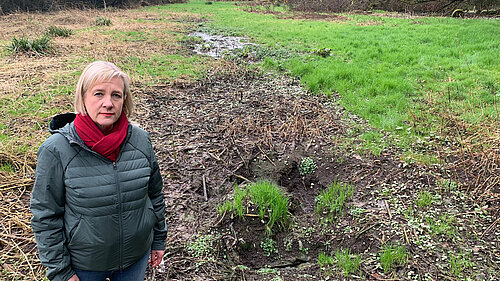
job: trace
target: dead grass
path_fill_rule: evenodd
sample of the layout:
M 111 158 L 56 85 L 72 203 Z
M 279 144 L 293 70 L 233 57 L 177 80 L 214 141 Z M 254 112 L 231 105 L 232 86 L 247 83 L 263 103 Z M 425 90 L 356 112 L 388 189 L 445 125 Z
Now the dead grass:
M 4 152 L 0 152 L 0 164 L 4 165 L 9 164 L 15 172 L 10 172 L 0 171 L 0 196 L 3 202 L 0 208 L 0 223 L 1 227 L 0 234 L 0 246 L 2 253 L 0 256 L 0 262 L 3 268 L 1 276 L 2 280 L 13 279 L 14 276 L 30 276 L 30 280 L 42 280 L 44 274 L 38 259 L 32 230 L 30 224 L 30 219 L 31 215 L 26 209 L 26 202 L 29 202 L 30 192 L 33 182 L 34 168 L 35 162 L 26 155 L 15 155 Z
M 0 270 L 0 280 L 10 280 L 22 276 L 30 280 L 43 280 L 45 272 L 39 261 L 30 224 L 29 198 L 34 178 L 34 169 L 36 161 L 36 151 L 41 142 L 48 137 L 47 124 L 51 115 L 72 110 L 73 90 L 80 72 L 88 62 L 95 60 L 108 60 L 120 64 L 126 56 L 147 59 L 154 55 L 174 54 L 180 49 L 173 32 L 182 30 L 183 26 L 180 20 L 176 22 L 166 21 L 178 18 L 186 18 L 186 14 L 159 14 L 138 10 L 117 10 L 109 13 L 99 10 L 69 10 L 44 14 L 34 13 L 18 13 L 0 17 L 0 47 L 5 48 L 15 36 L 35 37 L 43 34 L 48 26 L 62 26 L 73 30 L 74 34 L 66 38 L 60 37 L 53 39 L 55 54 L 51 56 L 31 57 L 20 54 L 15 55 L 4 51 L 0 52 L 0 163 L 4 163 L 15 170 L 9 172 L 0 170 L 0 196 L 2 200 L 0 224 L 0 262 L 3 270 Z M 111 19 L 112 25 L 107 27 L 95 27 L 95 19 L 98 15 Z M 127 40 L 126 32 L 148 33 L 144 38 Z M 135 83 L 146 84 L 148 77 L 132 77 Z
M 137 10 L 119 10 L 105 13 L 97 10 L 70 10 L 47 14 L 35 14 L 21 13 L 0 17 L 0 44 L 3 49 L 14 36 L 24 35 L 30 37 L 44 33 L 47 25 L 63 26 L 76 32 L 69 38 L 54 38 L 56 54 L 52 56 L 32 57 L 0 53 L 0 163 L 8 163 L 13 169 L 12 173 L 0 170 L 0 196 L 2 200 L 0 224 L 0 263 L 4 269 L 0 273 L 0 280 L 10 280 L 19 275 L 31 280 L 43 280 L 44 271 L 39 262 L 31 228 L 29 222 L 31 215 L 28 209 L 29 196 L 33 181 L 37 147 L 48 135 L 46 128 L 50 113 L 55 114 L 72 110 L 72 93 L 64 94 L 66 86 L 71 92 L 81 70 L 89 61 L 100 59 L 113 61 L 119 64 L 127 57 L 147 59 L 156 54 L 176 54 L 183 48 L 177 43 L 174 33 L 185 29 L 182 21 L 200 21 L 198 17 L 184 13 L 163 14 Z M 477 198 L 489 200 L 498 205 L 499 199 L 500 173 L 500 134 L 498 128 L 487 124 L 473 128 L 462 126 L 458 121 L 447 128 L 457 128 L 452 133 L 460 137 L 461 148 L 456 155 L 455 170 L 464 172 L 458 176 L 469 182 L 470 190 Z M 242 116 L 226 123 L 226 132 L 231 135 L 238 131 L 259 129 L 255 132 L 267 138 L 262 144 L 270 143 L 273 137 L 286 139 L 294 136 L 299 132 L 309 132 L 309 137 L 321 134 L 320 130 L 328 120 L 327 115 L 301 123 L 297 120 L 286 120 L 280 128 L 280 136 L 269 135 L 265 123 L 258 123 Z M 94 27 L 96 16 L 106 16 L 113 24 L 108 27 Z M 136 85 L 147 85 L 152 77 L 132 77 Z M 125 32 L 148 32 L 148 38 L 124 36 Z M 303 104 L 293 111 L 309 110 L 311 105 Z M 243 90 L 234 94 L 235 100 L 246 96 Z M 138 101 L 148 98 L 139 92 Z M 249 126 L 253 121 L 256 126 Z

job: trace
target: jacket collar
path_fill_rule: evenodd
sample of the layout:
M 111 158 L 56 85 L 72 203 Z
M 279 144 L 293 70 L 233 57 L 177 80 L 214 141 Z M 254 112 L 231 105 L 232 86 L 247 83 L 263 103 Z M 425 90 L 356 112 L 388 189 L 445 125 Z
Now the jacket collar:
M 49 124 L 49 132 L 52 134 L 60 133 L 62 135 L 71 143 L 76 144 L 87 150 L 92 151 L 83 141 L 78 134 L 75 127 L 73 122 L 76 117 L 76 113 L 63 113 L 65 114 L 60 114 L 53 117 Z M 130 129 L 131 124 L 128 124 L 129 128 L 125 139 L 123 143 L 127 142 L 131 135 L 131 127 Z

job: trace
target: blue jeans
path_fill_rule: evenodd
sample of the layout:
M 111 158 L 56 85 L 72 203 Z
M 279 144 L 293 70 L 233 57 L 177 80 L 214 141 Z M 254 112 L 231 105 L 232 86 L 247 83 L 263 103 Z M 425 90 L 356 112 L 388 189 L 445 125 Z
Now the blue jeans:
M 107 277 L 112 281 L 144 281 L 145 273 L 148 263 L 150 252 L 149 250 L 142 258 L 135 263 L 129 267 L 123 270 L 113 271 L 92 271 L 82 270 L 74 268 L 75 273 L 79 277 L 80 281 L 104 281 Z

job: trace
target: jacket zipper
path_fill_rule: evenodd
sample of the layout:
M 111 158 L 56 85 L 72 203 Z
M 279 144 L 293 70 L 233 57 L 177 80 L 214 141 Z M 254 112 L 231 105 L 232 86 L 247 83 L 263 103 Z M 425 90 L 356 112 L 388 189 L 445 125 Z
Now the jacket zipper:
M 118 200 L 118 214 L 119 218 L 118 222 L 119 228 L 119 265 L 120 271 L 123 271 L 123 232 L 122 209 L 121 191 L 116 161 L 112 162 L 115 175 L 115 179 L 116 183 Z M 70 143 L 74 143 L 86 150 L 92 153 L 98 157 L 105 160 L 110 161 L 109 159 L 94 151 L 89 148 L 82 142 L 74 140 L 69 140 Z M 122 144 L 117 160 L 121 157 L 123 146 L 127 143 L 130 138 L 131 133 L 130 132 L 131 125 L 129 124 L 127 131 L 127 135 Z
M 118 215 L 119 235 L 119 263 L 120 271 L 124 270 L 123 269 L 123 234 L 122 209 L 121 190 L 118 175 L 117 165 L 116 162 L 113 162 L 113 167 L 115 174 L 116 185 L 117 189 L 118 203 Z

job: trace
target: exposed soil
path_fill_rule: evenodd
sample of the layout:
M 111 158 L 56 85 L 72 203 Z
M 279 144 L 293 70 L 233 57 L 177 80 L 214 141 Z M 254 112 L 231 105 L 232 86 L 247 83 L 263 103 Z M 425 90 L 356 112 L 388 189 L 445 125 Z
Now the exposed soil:
M 298 80 L 285 76 L 256 72 L 221 60 L 209 65 L 217 65 L 204 79 L 193 83 L 174 82 L 170 84 L 160 79 L 143 78 L 142 83 L 157 86 L 133 85 L 138 99 L 138 112 L 134 119 L 151 134 L 164 177 L 169 231 L 165 264 L 161 272 L 147 272 L 150 280 L 178 280 L 417 280 L 462 280 L 469 276 L 474 280 L 499 280 L 500 247 L 499 243 L 498 182 L 483 180 L 488 186 L 472 186 L 478 190 L 491 190 L 482 201 L 473 202 L 463 188 L 451 186 L 453 182 L 480 182 L 473 174 L 492 179 L 499 173 L 488 175 L 488 161 L 476 160 L 477 165 L 468 165 L 471 175 L 452 170 L 446 166 L 424 167 L 399 161 L 400 150 L 393 148 L 384 150 L 380 156 L 365 154 L 358 149 L 360 135 L 370 128 L 361 119 L 346 112 L 332 99 L 310 95 L 303 90 Z M 174 32 L 185 32 L 182 21 L 200 22 L 200 18 L 187 14 L 160 15 L 145 11 L 136 12 L 120 11 L 107 14 L 113 21 L 112 31 L 147 31 L 160 40 L 110 41 L 110 36 L 90 27 L 96 15 L 91 11 L 63 11 L 52 17 L 45 15 L 10 15 L 0 23 L 4 31 L 0 38 L 7 40 L 24 29 L 30 37 L 43 32 L 46 26 L 56 24 L 84 30 L 69 38 L 55 40 L 62 55 L 34 59 L 27 56 L 9 57 L 0 76 L 0 95 L 9 94 L 21 101 L 26 99 L 26 92 L 37 96 L 48 92 L 50 80 L 63 86 L 72 84 L 75 69 L 83 69 L 85 60 L 68 68 L 68 62 L 80 57 L 107 59 L 129 56 L 147 57 L 157 53 L 193 53 L 173 40 Z M 0 164 L 12 164 L 14 173 L 0 174 L 1 218 L 0 248 L 2 250 L 0 280 L 41 280 L 45 269 L 40 265 L 30 225 L 29 200 L 36 148 L 31 153 L 21 156 L 0 152 Z M 243 220 L 229 213 L 221 215 L 215 210 L 218 204 L 232 198 L 234 184 L 242 186 L 261 178 L 274 179 L 290 199 L 291 222 L 287 229 L 274 228 L 269 238 L 264 224 L 249 207 Z M 331 223 L 315 212 L 315 196 L 334 181 L 350 184 L 356 189 L 343 210 Z M 18 141 L 24 145 L 34 143 L 43 138 L 47 119 L 36 114 L 13 117 L 1 112 L 9 131 L 16 135 L 30 136 Z M 332 255 L 334 251 L 348 248 L 361 257 L 360 270 L 345 278 L 335 265 L 321 269 L 317 262 L 320 251 Z M 379 250 L 386 243 L 405 245 L 409 261 L 386 272 L 380 267 Z M 296 164 L 305 156 L 311 156 L 319 167 L 313 175 L 300 176 Z M 474 264 L 457 274 L 453 274 L 449 259 L 462 253 Z M 71 107 L 71 94 L 47 100 L 45 108 L 58 108 L 64 112 Z M 422 191 L 429 191 L 433 196 L 432 205 L 420 208 L 414 203 Z M 204 253 L 196 253 L 191 245 L 202 237 L 207 238 Z M 267 238 L 276 242 L 276 251 L 269 252 L 263 245 Z M 327 20 L 334 17 L 314 14 L 296 15 L 297 19 L 323 17 Z M 448 185 L 439 184 L 443 180 L 451 180 Z
M 352 133 L 352 127 L 368 128 L 360 119 L 347 113 L 331 99 L 309 95 L 303 91 L 297 80 L 284 76 L 260 73 L 222 62 L 205 79 L 193 84 L 179 84 L 172 87 L 159 87 L 143 92 L 138 120 L 151 134 L 166 184 L 167 217 L 170 233 L 164 271 L 155 275 L 166 280 L 211 280 L 220 279 L 243 280 L 270 280 L 278 277 L 284 280 L 315 280 L 333 275 L 334 279 L 345 278 L 335 269 L 320 269 L 316 259 L 321 251 L 330 255 L 334 250 L 349 249 L 362 257 L 361 270 L 354 275 L 367 280 L 432 279 L 454 278 L 447 267 L 447 255 L 460 251 L 452 246 L 460 242 L 464 249 L 475 249 L 470 258 L 476 262 L 475 273 L 488 278 L 495 278 L 500 258 L 498 250 L 499 246 L 494 217 L 478 220 L 488 206 L 478 211 L 473 203 L 457 197 L 437 185 L 436 171 L 399 161 L 398 152 L 386 150 L 380 156 L 358 155 L 353 149 L 342 147 L 340 139 Z M 273 229 L 271 236 L 267 235 L 264 224 L 250 208 L 243 220 L 230 214 L 219 215 L 216 210 L 218 204 L 231 198 L 233 186 L 264 178 L 270 179 L 278 183 L 290 200 L 290 213 L 294 219 L 287 230 Z M 315 196 L 335 180 L 355 186 L 354 194 L 341 214 L 333 222 L 327 223 L 315 211 Z M 388 243 L 405 245 L 410 259 L 406 264 L 386 273 L 381 269 L 378 256 L 381 246 Z M 434 191 L 442 196 L 430 208 L 430 219 L 426 223 L 427 210 L 415 208 L 414 203 L 419 191 Z M 445 213 L 455 217 L 450 227 L 461 230 L 450 234 L 426 231 L 431 223 Z M 201 257 L 189 250 L 189 244 L 206 235 L 210 235 L 212 252 Z M 300 176 L 297 165 L 301 158 L 311 156 L 319 167 L 313 175 Z M 275 241 L 277 252 L 269 253 L 261 246 L 267 237 Z M 427 224 L 427 228 L 420 226 L 411 226 L 413 222 Z M 473 229 L 468 221 L 474 221 L 477 229 Z

